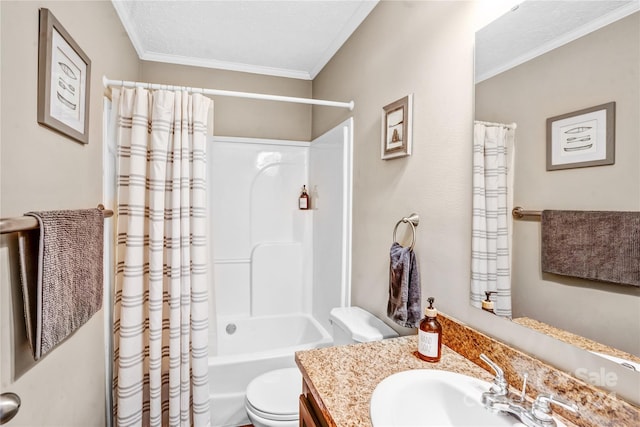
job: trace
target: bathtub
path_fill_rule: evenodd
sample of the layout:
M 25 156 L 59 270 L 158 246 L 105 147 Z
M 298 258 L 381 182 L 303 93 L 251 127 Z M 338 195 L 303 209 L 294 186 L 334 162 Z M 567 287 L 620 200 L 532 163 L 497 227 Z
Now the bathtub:
M 305 314 L 289 314 L 287 315 L 241 318 L 233 317 L 217 318 L 217 354 L 209 359 L 209 374 L 211 423 L 212 427 L 227 427 L 245 425 L 250 423 L 244 408 L 245 390 L 251 380 L 257 376 L 270 370 L 291 367 L 295 367 L 294 352 L 301 350 L 332 345 L 332 337 L 315 319 Z

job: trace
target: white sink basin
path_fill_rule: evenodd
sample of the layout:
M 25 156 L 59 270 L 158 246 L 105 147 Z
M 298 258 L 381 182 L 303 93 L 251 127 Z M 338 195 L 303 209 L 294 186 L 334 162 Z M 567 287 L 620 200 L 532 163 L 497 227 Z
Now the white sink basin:
M 371 423 L 374 427 L 397 426 L 419 426 L 423 427 L 438 426 L 472 426 L 476 427 L 485 426 L 497 427 L 504 426 L 525 426 L 514 417 L 503 414 L 493 414 L 484 408 L 481 402 L 481 395 L 490 389 L 490 383 L 464 375 L 446 371 L 427 369 L 405 371 L 389 376 L 378 384 L 371 397 L 370 408 Z

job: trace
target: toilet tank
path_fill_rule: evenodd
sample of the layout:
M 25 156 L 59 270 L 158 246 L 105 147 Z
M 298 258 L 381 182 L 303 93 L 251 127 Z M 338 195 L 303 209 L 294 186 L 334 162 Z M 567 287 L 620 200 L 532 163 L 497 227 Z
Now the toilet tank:
M 334 345 L 353 344 L 351 343 L 378 341 L 387 338 L 391 338 L 400 336 L 394 330 L 372 314 L 358 307 L 341 307 L 332 309 L 329 316 L 333 332 Z

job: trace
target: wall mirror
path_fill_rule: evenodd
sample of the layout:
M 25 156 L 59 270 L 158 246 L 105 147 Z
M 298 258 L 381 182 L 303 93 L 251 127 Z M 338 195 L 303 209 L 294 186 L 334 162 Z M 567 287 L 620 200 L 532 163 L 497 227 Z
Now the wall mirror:
M 507 298 L 511 305 L 509 319 L 592 351 L 635 362 L 640 372 L 640 287 L 607 283 L 542 273 L 540 251 L 540 218 L 511 219 L 511 208 L 516 205 L 535 212 L 547 209 L 574 210 L 640 211 L 640 146 L 640 70 L 640 14 L 637 1 L 541 1 L 527 0 L 476 32 L 475 120 L 516 125 L 513 157 L 510 169 L 513 173 L 511 192 L 513 205 L 508 207 L 511 238 L 511 272 L 504 289 L 497 298 Z M 615 102 L 615 161 L 613 165 L 546 170 L 546 119 L 611 102 Z M 471 298 L 471 305 L 480 307 L 478 296 Z

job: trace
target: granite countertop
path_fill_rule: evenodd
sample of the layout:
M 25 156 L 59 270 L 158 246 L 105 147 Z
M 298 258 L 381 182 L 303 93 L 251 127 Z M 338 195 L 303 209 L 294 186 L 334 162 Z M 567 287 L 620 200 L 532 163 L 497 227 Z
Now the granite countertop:
M 596 352 L 632 361 L 636 363 L 640 363 L 640 357 L 634 355 L 575 334 L 549 325 L 531 318 L 522 317 L 513 319 L 513 322 L 535 330 L 588 351 Z
M 310 390 L 324 414 L 330 426 L 342 427 L 353 426 L 363 427 L 371 425 L 369 414 L 369 404 L 372 393 L 377 384 L 385 378 L 398 372 L 413 369 L 438 369 L 460 373 L 491 382 L 494 378 L 491 374 L 461 355 L 443 345 L 441 362 L 431 363 L 423 361 L 414 354 L 417 349 L 417 335 L 403 337 L 368 343 L 323 348 L 296 352 L 296 361 Z M 573 425 L 562 419 L 568 426 Z

